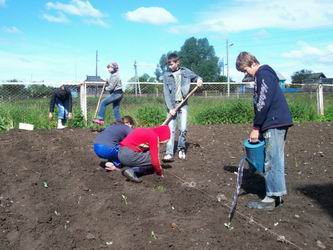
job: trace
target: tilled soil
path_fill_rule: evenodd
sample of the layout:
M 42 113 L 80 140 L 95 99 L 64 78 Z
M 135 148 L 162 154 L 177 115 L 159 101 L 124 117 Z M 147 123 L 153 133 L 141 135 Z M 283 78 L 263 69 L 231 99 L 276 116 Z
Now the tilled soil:
M 100 161 L 92 152 L 92 143 L 97 134 L 87 130 L 73 129 L 45 131 L 41 130 L 31 132 L 14 130 L 0 135 L 0 249 L 202 249 L 318 249 L 322 248 L 333 249 L 333 123 L 309 123 L 300 125 L 296 125 L 289 130 L 286 147 L 286 175 L 288 190 L 284 205 L 273 211 L 255 211 L 244 207 L 247 201 L 263 196 L 264 184 L 262 178 L 245 169 L 243 184 L 236 214 L 229 229 L 224 224 L 228 222 L 229 208 L 236 184 L 238 162 L 244 154 L 241 141 L 248 135 L 250 125 L 190 126 L 188 136 L 189 147 L 186 161 L 177 160 L 173 163 L 165 166 L 165 178 L 161 179 L 156 175 L 145 176 L 141 184 L 129 182 L 118 172 L 107 173 L 100 165 Z

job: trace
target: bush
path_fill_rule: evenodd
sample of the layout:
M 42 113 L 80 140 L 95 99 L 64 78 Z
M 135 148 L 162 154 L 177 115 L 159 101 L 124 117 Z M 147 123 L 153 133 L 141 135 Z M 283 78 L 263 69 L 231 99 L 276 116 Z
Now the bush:
M 318 120 L 318 116 L 316 111 L 314 107 L 310 106 L 303 102 L 292 102 L 288 104 L 294 121 L 295 122 L 313 121 Z
M 5 110 L 0 109 L 0 130 L 5 130 L 7 131 L 14 128 L 13 121 L 8 112 L 4 111 Z
M 81 112 L 80 109 L 75 109 L 73 113 L 73 118 L 74 119 L 70 120 L 70 126 L 74 128 L 85 128 L 86 126 L 84 119 L 84 117 Z
M 136 118 L 137 123 L 138 121 L 138 126 L 146 126 L 148 127 L 155 126 L 162 123 L 166 117 L 165 113 L 166 113 L 164 109 L 158 106 L 147 106 L 143 108 L 139 108 L 137 111 Z
M 222 105 L 208 106 L 206 107 L 195 116 L 195 122 L 199 124 L 205 125 L 214 124 L 229 124 L 248 123 L 252 121 L 253 117 L 253 109 L 249 103 L 242 101 L 231 101 L 231 102 L 220 104 Z

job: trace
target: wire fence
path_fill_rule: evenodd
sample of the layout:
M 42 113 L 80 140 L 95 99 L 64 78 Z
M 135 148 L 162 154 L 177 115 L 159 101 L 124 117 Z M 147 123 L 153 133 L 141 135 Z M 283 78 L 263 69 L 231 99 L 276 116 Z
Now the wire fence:
M 37 83 L 27 82 L 0 82 L 0 130 L 5 119 L 11 120 L 11 127 L 18 127 L 18 122 L 24 122 L 33 123 L 38 128 L 51 128 L 55 125 L 47 121 L 47 115 L 49 111 L 49 105 L 51 96 L 54 89 L 54 83 L 48 82 Z M 251 103 L 252 101 L 254 83 L 224 83 L 213 82 L 204 84 L 203 88 L 198 89 L 190 100 L 191 105 L 190 112 L 197 112 L 205 107 L 206 109 L 222 103 L 226 103 L 235 100 L 242 102 Z M 306 107 L 313 109 L 318 115 L 322 116 L 333 113 L 333 85 L 323 84 L 303 84 L 298 85 L 292 84 L 292 85 L 281 86 L 289 103 L 293 103 L 297 102 L 297 105 L 292 107 L 295 114 Z M 159 108 L 160 112 L 166 114 L 163 94 L 163 83 L 139 82 L 128 82 L 124 84 L 124 97 L 121 103 L 121 111 L 124 116 L 126 114 L 136 116 L 139 109 L 146 107 L 150 107 Z M 73 99 L 73 115 L 78 118 L 82 117 L 86 125 L 92 120 L 96 109 L 97 103 L 103 88 L 104 82 L 74 82 L 71 84 L 66 84 L 71 91 Z M 106 120 L 112 122 L 113 117 L 111 108 L 107 108 Z M 107 96 L 110 93 L 104 92 L 102 98 Z M 194 88 L 195 84 L 190 87 Z

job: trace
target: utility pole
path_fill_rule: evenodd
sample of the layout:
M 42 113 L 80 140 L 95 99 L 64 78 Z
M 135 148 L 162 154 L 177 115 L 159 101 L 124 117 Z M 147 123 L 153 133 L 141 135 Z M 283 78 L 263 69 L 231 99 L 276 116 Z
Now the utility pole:
M 136 83 L 134 87 L 135 87 L 135 95 L 137 95 L 137 87 L 138 81 L 137 68 L 137 64 L 135 59 L 134 63 L 135 75 L 135 79 Z
M 229 44 L 228 39 L 226 41 L 226 52 L 227 68 L 227 94 L 228 98 L 230 95 L 230 83 L 229 68 L 229 47 L 233 46 L 233 43 Z
M 96 50 L 96 78 L 98 75 L 98 50 Z
M 137 66 L 136 59 L 134 63 L 135 75 L 136 84 L 135 87 L 135 92 L 136 96 L 138 92 L 141 97 L 141 89 L 138 75 L 137 70 Z

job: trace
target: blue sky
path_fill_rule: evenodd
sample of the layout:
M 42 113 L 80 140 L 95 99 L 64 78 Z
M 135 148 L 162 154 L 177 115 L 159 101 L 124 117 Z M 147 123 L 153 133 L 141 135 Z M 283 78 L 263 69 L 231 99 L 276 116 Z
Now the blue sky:
M 120 66 L 120 73 L 123 80 L 127 80 L 134 75 L 134 60 L 138 61 L 138 74 L 148 73 L 152 76 L 161 55 L 171 50 L 179 50 L 186 39 L 192 36 L 199 38 L 207 37 L 218 57 L 226 59 L 226 39 L 234 45 L 229 48 L 229 61 L 231 78 L 240 81 L 243 75 L 235 70 L 235 60 L 239 52 L 248 51 L 255 55 L 262 64 L 268 64 L 281 73 L 289 80 L 292 73 L 305 68 L 317 72 L 322 72 L 328 77 L 333 77 L 333 0 L 305 0 L 301 1 L 279 0 L 223 0 L 209 1 L 149 0 L 145 1 L 113 0 L 59 0 L 51 1 L 35 0 L 31 1 L 13 0 L 0 0 L 0 80 L 14 79 L 27 80 L 45 80 L 58 81 L 84 80 L 87 74 L 95 75 L 95 51 L 99 50 L 99 74 L 103 77 L 107 77 L 106 65 L 111 61 L 117 61 Z

